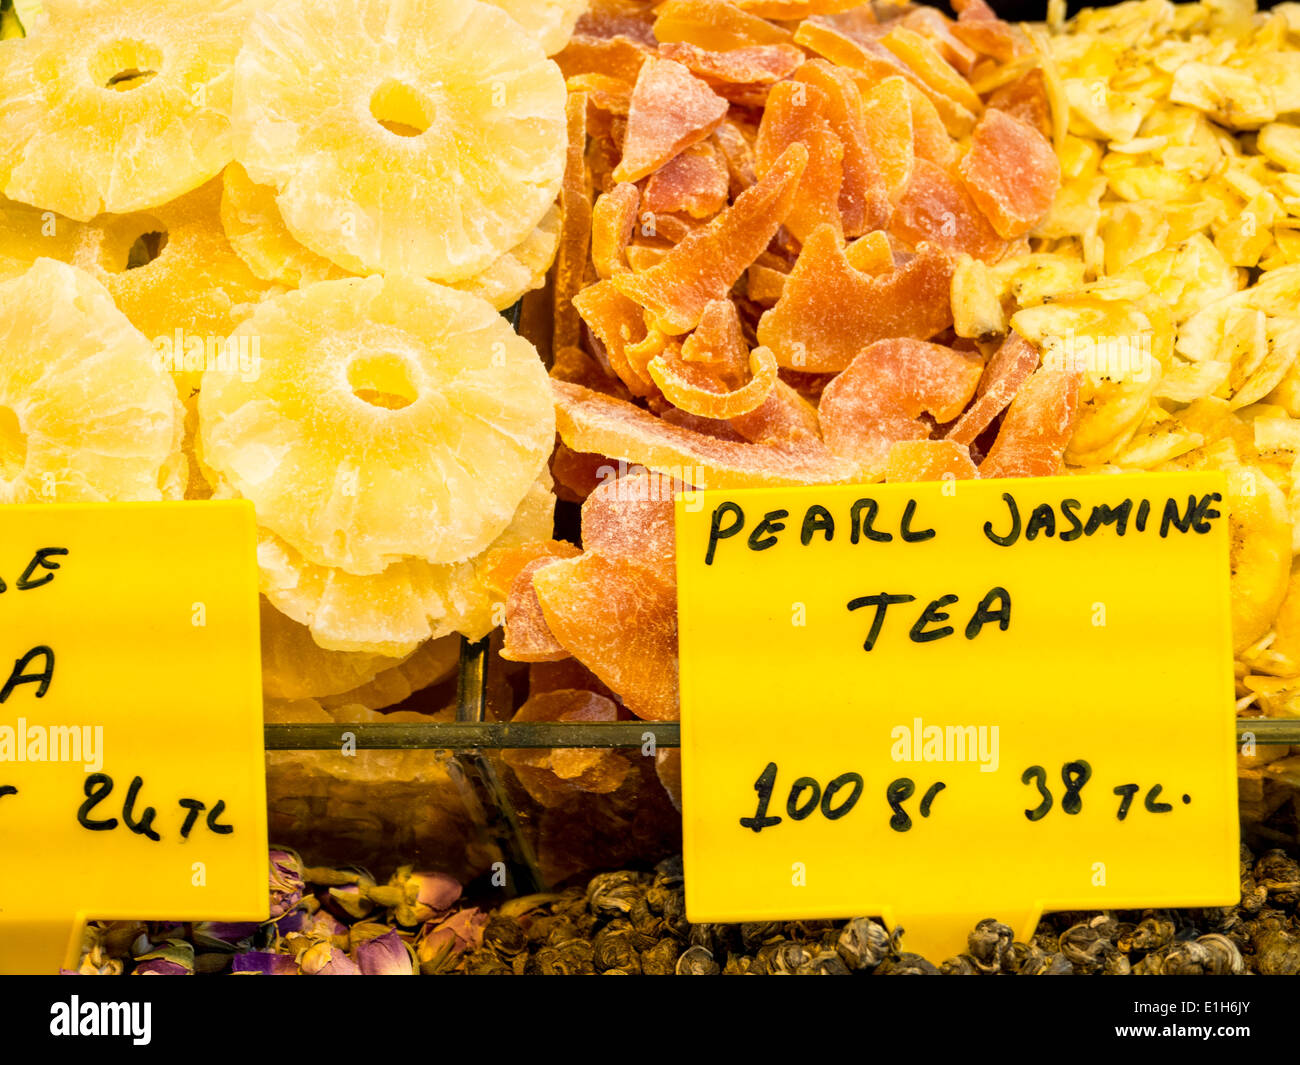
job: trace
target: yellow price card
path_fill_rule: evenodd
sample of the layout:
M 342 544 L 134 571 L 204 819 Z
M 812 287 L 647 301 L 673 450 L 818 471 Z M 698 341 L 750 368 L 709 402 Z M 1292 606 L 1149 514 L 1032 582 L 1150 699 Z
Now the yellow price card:
M 1179 473 L 701 492 L 678 497 L 677 516 L 686 904 L 692 922 L 879 916 L 904 929 L 903 946 L 939 961 L 966 950 L 966 934 L 983 917 L 997 917 L 1027 939 L 1043 910 L 1231 904 L 1239 892 L 1227 514 L 1221 473 Z
M 247 502 L 5 506 L 0 514 L 0 972 L 51 973 L 75 961 L 84 919 L 259 920 L 267 916 L 266 821 L 254 513 Z

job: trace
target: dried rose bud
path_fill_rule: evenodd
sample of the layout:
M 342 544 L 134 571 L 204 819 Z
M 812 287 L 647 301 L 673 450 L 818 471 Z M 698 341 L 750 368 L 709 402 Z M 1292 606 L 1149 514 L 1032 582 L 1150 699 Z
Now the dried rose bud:
M 355 959 L 363 975 L 415 975 L 414 953 L 404 939 L 394 929 L 385 934 L 359 943 L 354 950 Z
M 320 942 L 309 947 L 297 959 L 300 970 L 303 975 L 361 975 L 361 970 L 343 950 L 328 943 Z
M 269 952 L 247 952 L 236 955 L 232 961 L 231 974 L 264 975 L 299 975 L 298 963 L 289 955 Z
M 304 887 L 303 867 L 299 856 L 290 851 L 274 849 L 269 852 L 270 868 L 269 882 L 270 896 L 270 918 L 276 919 L 295 907 L 301 899 Z

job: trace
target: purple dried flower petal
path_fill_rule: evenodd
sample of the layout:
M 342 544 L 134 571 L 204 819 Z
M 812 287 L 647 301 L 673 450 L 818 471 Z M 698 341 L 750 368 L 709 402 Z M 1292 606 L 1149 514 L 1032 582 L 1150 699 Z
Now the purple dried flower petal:
M 232 962 L 231 973 L 271 975 L 299 975 L 298 965 L 292 957 L 282 954 L 267 952 L 252 951 L 236 955 Z
M 411 951 L 398 933 L 394 930 L 375 938 L 359 943 L 353 952 L 363 975 L 414 975 L 414 966 Z

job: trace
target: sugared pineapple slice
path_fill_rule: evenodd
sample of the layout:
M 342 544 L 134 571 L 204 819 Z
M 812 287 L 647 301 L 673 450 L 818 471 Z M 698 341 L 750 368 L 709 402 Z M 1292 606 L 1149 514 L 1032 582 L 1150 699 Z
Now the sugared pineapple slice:
M 205 373 L 199 400 L 201 458 L 237 494 L 255 502 L 260 523 L 311 563 L 361 575 L 378 573 L 394 562 L 412 557 L 439 564 L 471 559 L 504 531 L 545 464 L 554 440 L 554 410 L 547 375 L 535 351 L 483 300 L 427 281 L 377 276 L 318 283 L 268 300 L 233 335 L 260 338 L 260 375 L 253 381 L 229 374 Z
M 230 114 L 233 64 L 244 28 L 256 4 L 255 0 L 206 0 L 202 3 L 150 0 L 48 0 L 28 38 L 6 43 L 0 70 L 0 191 L 8 197 L 85 222 L 102 212 L 147 211 L 175 199 L 216 175 L 231 159 Z
M 571 38 L 577 20 L 589 6 L 589 0 L 484 0 L 493 6 L 501 8 L 517 21 L 529 35 L 539 43 L 548 56 L 554 55 L 565 47 Z
M 114 305 L 107 291 L 86 272 L 50 259 L 40 259 L 22 276 L 0 283 L 0 462 L 0 503 L 143 501 L 179 496 L 181 408 L 174 384 L 158 364 L 153 347 Z
M 395 561 L 380 574 L 357 576 L 338 569 L 310 564 L 280 538 L 263 529 L 259 537 L 258 556 L 262 591 L 278 610 L 310 629 L 313 641 L 325 649 L 401 657 L 412 653 L 423 641 L 457 632 L 478 640 L 495 626 L 493 595 L 479 572 L 485 552 L 472 561 L 438 565 L 414 559 Z M 510 523 L 490 548 L 507 547 L 552 537 L 554 500 L 549 470 L 543 469 Z
M 386 0 L 282 0 L 252 21 L 236 65 L 234 117 L 236 156 L 255 183 L 276 186 L 279 209 L 290 231 L 303 244 L 353 273 L 395 272 L 453 282 L 471 278 L 526 238 L 543 219 L 558 194 L 565 155 L 565 85 L 559 69 L 504 11 L 469 0 L 414 0 L 398 5 Z

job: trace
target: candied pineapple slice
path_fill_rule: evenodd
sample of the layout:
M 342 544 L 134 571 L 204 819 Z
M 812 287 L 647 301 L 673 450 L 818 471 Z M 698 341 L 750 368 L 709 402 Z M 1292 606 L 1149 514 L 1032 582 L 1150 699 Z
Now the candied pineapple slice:
M 439 564 L 471 559 L 504 531 L 547 460 L 554 441 L 555 421 L 546 372 L 535 352 L 484 300 L 423 280 L 374 276 L 318 283 L 264 302 L 234 335 L 260 338 L 260 374 L 250 381 L 233 374 L 205 373 L 199 402 L 202 460 L 238 495 L 254 501 L 260 522 L 313 563 L 367 576 L 410 556 Z
M 323 0 L 288 0 L 258 15 L 249 26 L 236 66 L 234 100 L 235 154 L 255 183 L 275 186 L 279 210 L 295 239 L 353 273 L 398 272 L 450 282 L 471 278 L 528 237 L 549 211 L 561 187 L 566 132 L 564 79 L 537 44 L 503 10 L 468 0 L 418 0 L 398 6 L 384 0 L 361 0 L 343 5 Z
M 250 0 L 206 0 L 202 4 L 160 3 L 154 0 L 46 0 L 45 14 L 30 37 L 8 43 L 0 67 L 0 189 L 5 196 L 85 222 L 102 212 L 122 213 L 152 209 L 188 192 L 218 174 L 232 157 L 230 118 L 232 71 L 242 32 L 257 5 Z
M 587 9 L 589 0 L 484 0 L 494 6 L 502 9 L 517 21 L 531 37 L 539 43 L 548 56 L 557 54 L 568 44 L 578 19 Z
M 105 288 L 82 270 L 50 259 L 40 259 L 27 272 L 0 285 L 0 406 L 0 503 L 149 501 L 180 497 L 176 477 L 184 462 L 180 454 L 182 411 L 174 384 L 158 363 L 152 346 L 115 306 Z

